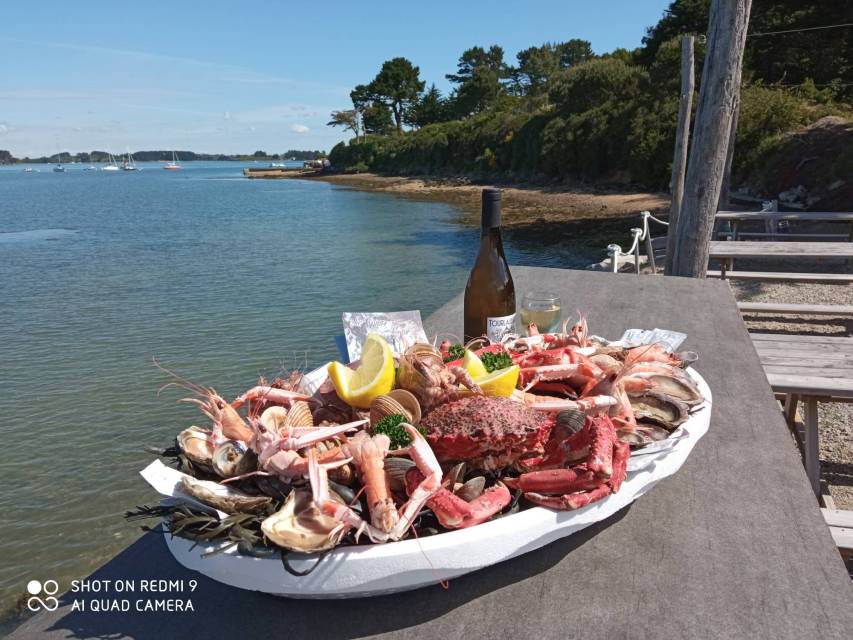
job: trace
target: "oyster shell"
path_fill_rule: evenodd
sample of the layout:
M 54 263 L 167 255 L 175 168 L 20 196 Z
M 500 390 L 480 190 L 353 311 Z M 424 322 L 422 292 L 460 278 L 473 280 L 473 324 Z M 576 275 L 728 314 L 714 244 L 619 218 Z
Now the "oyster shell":
M 704 399 L 696 384 L 687 376 L 681 376 L 675 377 L 652 372 L 638 372 L 630 375 L 630 378 L 641 378 L 649 381 L 649 390 L 658 392 L 685 403 L 688 407 L 692 407 L 702 403 Z
M 251 513 L 259 511 L 272 502 L 272 498 L 265 496 L 251 496 L 242 492 L 218 483 L 210 481 L 204 481 L 186 476 L 181 478 L 181 491 L 186 494 L 218 510 L 231 514 L 239 512 L 246 513 Z
M 229 478 L 257 470 L 257 455 L 241 441 L 229 440 L 218 444 L 214 450 L 211 463 L 213 471 L 218 475 L 224 478 Z
M 180 432 L 177 437 L 177 444 L 181 451 L 191 462 L 204 468 L 210 471 L 214 447 L 211 431 L 195 426 L 192 426 Z
M 688 406 L 682 401 L 657 391 L 647 391 L 639 394 L 629 394 L 629 400 L 637 420 L 651 422 L 661 426 L 671 431 L 688 419 Z
M 344 533 L 344 529 L 335 519 L 325 515 L 313 503 L 311 491 L 301 488 L 292 491 L 280 510 L 266 518 L 260 525 L 265 536 L 274 544 L 297 552 L 310 553 L 330 549 L 338 544 Z M 340 497 L 330 491 L 332 499 L 340 501 Z

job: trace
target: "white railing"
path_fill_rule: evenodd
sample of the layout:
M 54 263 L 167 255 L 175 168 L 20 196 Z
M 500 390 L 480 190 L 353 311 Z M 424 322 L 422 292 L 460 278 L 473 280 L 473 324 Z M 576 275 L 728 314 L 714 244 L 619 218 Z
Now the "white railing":
M 668 227 L 668 222 L 663 221 L 651 215 L 649 211 L 641 211 L 642 223 L 642 229 L 638 228 L 631 228 L 633 239 L 631 247 L 627 252 L 623 252 L 620 245 L 616 244 L 609 244 L 607 247 L 608 255 L 611 262 L 611 271 L 617 274 L 619 266 L 619 258 L 634 256 L 635 268 L 638 275 L 640 274 L 640 260 L 639 245 L 641 241 L 646 243 L 646 252 L 649 257 L 650 264 L 654 269 L 654 257 L 649 228 L 649 219 Z

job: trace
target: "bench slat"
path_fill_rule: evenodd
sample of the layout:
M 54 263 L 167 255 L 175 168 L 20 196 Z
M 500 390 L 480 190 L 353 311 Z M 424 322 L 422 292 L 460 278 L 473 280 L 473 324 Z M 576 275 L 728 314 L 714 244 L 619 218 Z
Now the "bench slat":
M 853 283 L 853 274 L 823 273 L 796 273 L 774 272 L 732 271 L 726 271 L 726 278 L 734 280 L 765 281 L 796 282 L 805 282 L 835 284 Z M 720 278 L 722 274 L 717 270 L 709 270 L 706 275 L 710 278 Z
M 741 312 L 756 313 L 771 313 L 805 315 L 827 315 L 842 316 L 853 315 L 853 306 L 843 305 L 816 305 L 794 304 L 766 303 L 743 303 L 737 303 Z
M 846 345 L 853 344 L 853 338 L 844 336 L 820 335 L 773 334 L 761 333 L 751 333 L 750 336 L 753 342 L 761 341 L 778 342 L 788 342 L 797 344 L 802 343 L 820 343 Z
M 839 378 L 807 376 L 785 372 L 766 371 L 768 380 L 773 390 L 782 393 L 793 393 L 804 395 L 849 398 L 853 398 L 853 380 L 849 375 Z
M 853 511 L 821 508 L 822 513 L 827 525 L 831 526 L 848 528 L 853 529 Z

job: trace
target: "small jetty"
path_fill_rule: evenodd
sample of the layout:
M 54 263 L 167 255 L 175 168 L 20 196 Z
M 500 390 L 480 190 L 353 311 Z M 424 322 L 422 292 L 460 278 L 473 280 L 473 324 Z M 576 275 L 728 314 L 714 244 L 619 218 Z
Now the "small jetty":
M 311 161 L 305 161 L 302 166 L 293 166 L 289 167 L 276 164 L 271 164 L 265 167 L 248 167 L 243 169 L 244 176 L 251 179 L 259 178 L 270 179 L 299 177 L 306 175 L 313 175 L 323 170 L 326 166 L 322 160 L 315 160 Z

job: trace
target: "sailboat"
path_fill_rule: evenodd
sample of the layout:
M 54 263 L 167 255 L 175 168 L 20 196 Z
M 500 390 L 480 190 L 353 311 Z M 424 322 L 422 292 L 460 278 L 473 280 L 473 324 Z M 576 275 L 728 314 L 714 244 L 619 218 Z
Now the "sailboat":
M 176 153 L 173 149 L 172 154 L 172 160 L 162 167 L 167 170 L 179 170 L 183 168 L 178 162 L 178 158 Z
M 109 164 L 105 165 L 101 170 L 104 171 L 119 171 L 120 169 L 114 157 L 111 153 L 108 153 L 109 159 Z
M 139 171 L 134 162 L 132 154 L 128 151 L 126 160 L 122 163 L 121 169 L 125 171 Z
M 66 171 L 63 165 L 58 161 L 56 165 L 53 168 L 53 172 L 64 172 Z

